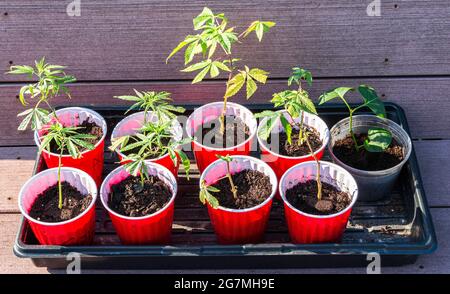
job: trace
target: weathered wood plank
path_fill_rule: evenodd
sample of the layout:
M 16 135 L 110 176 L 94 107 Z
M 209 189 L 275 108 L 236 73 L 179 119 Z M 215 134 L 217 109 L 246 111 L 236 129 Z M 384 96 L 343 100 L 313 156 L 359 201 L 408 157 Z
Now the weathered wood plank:
M 12 148 L 0 148 L 0 187 L 2 187 L 0 193 L 0 212 L 18 212 L 17 198 L 21 187 L 25 182 L 25 181 L 31 177 L 36 156 L 36 147 L 14 147 Z
M 38 268 L 34 266 L 30 260 L 26 259 L 20 259 L 13 255 L 13 247 L 14 241 L 18 230 L 21 214 L 0 214 L 0 260 L 3 260 L 0 264 L 0 273 L 4 274 L 21 273 L 48 273 L 47 268 Z
M 380 269 L 382 273 L 450 273 L 450 208 L 433 208 L 431 211 L 434 221 L 439 242 L 438 248 L 436 252 L 430 255 L 422 256 L 415 264 L 399 267 L 388 267 Z M 3 261 L 0 264 L 0 273 L 64 273 L 64 270 L 50 270 L 34 267 L 29 260 L 16 258 L 13 254 L 12 248 L 20 217 L 20 214 L 0 214 L 0 259 Z M 366 273 L 366 268 L 341 268 L 337 269 L 329 268 L 327 269 L 287 269 L 253 270 L 249 269 L 243 270 L 195 270 L 195 273 L 218 273 L 223 274 L 228 273 L 232 274 L 247 273 L 264 273 L 271 274 L 294 273 L 298 274 L 305 273 L 358 273 L 362 274 Z M 82 273 L 156 273 L 160 274 L 177 273 L 182 274 L 193 273 L 189 270 L 147 270 L 143 271 L 127 270 L 86 270 Z
M 450 171 L 450 140 L 443 140 L 441 141 L 420 141 L 414 142 L 414 145 L 420 168 L 425 190 L 427 194 L 428 200 L 430 206 L 450 206 L 450 183 L 449 179 Z
M 413 138 L 450 138 L 450 117 L 448 113 L 450 106 L 450 101 L 447 93 L 450 93 L 450 78 L 417 78 L 375 79 L 369 78 L 367 79 L 326 79 L 316 80 L 310 91 L 312 96 L 315 100 L 322 93 L 331 88 L 344 85 L 351 86 L 356 86 L 363 83 L 371 85 L 377 89 L 379 94 L 384 100 L 398 103 L 406 112 Z M 175 103 L 182 104 L 202 104 L 215 101 L 220 101 L 224 90 L 224 84 L 220 82 L 210 82 L 200 85 L 192 85 L 188 82 L 129 82 L 124 83 L 78 83 L 72 86 L 73 100 L 60 98 L 54 100 L 54 105 L 94 105 L 98 106 L 125 105 L 123 101 L 113 98 L 113 96 L 132 93 L 133 88 L 144 90 L 165 90 L 171 92 Z M 23 111 L 23 107 L 15 98 L 21 85 L 0 85 L 0 102 L 2 106 L 0 113 L 0 127 L 2 135 L 0 139 L 0 146 L 11 145 L 33 145 L 33 139 L 30 133 L 23 133 L 16 130 L 21 120 L 15 116 L 19 111 Z M 270 81 L 267 85 L 263 85 L 251 100 L 247 101 L 241 92 L 230 101 L 245 103 L 267 103 L 274 92 L 285 89 L 286 81 Z M 355 93 L 354 98 L 360 99 Z M 433 111 L 424 111 L 426 109 Z
M 51 62 L 68 65 L 71 72 L 81 80 L 141 80 L 186 79 L 188 75 L 178 72 L 182 64 L 180 56 L 166 66 L 165 59 L 173 47 L 187 34 L 192 32 L 192 19 L 206 4 L 216 11 L 225 12 L 240 32 L 253 19 L 274 20 L 277 24 L 272 33 L 267 35 L 262 45 L 258 45 L 254 36 L 244 45 L 237 46 L 235 52 L 243 57 L 251 65 L 257 64 L 272 73 L 272 77 L 286 77 L 292 66 L 300 64 L 322 77 L 450 74 L 450 56 L 446 53 L 450 43 L 450 37 L 448 33 L 450 8 L 446 0 L 418 0 L 402 1 L 382 0 L 381 17 L 369 17 L 365 11 L 370 1 L 340 0 L 303 1 L 283 0 L 258 2 L 181 0 L 172 1 L 140 0 L 135 1 L 115 0 L 102 1 L 84 0 L 81 5 L 81 17 L 69 17 L 66 13 L 66 6 L 70 1 L 33 0 L 21 1 L 6 0 L 0 4 L 0 38 L 3 42 L 0 51 L 0 68 L 6 70 L 10 64 L 28 64 L 40 56 L 47 56 Z M 14 81 L 17 77 L 0 75 L 0 81 Z

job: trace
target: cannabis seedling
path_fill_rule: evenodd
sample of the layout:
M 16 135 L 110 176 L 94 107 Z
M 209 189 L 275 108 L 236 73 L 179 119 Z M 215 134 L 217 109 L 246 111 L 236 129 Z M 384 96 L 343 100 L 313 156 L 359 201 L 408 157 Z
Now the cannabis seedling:
M 26 130 L 31 121 L 31 129 L 36 130 L 41 128 L 50 121 L 49 112 L 48 110 L 40 107 L 44 103 L 51 111 L 55 119 L 57 119 L 54 108 L 50 104 L 50 99 L 56 96 L 61 92 L 65 93 L 70 99 L 70 93 L 65 84 L 77 81 L 73 76 L 66 75 L 63 70 L 66 66 L 52 65 L 45 62 L 45 57 L 42 57 L 39 61 L 35 61 L 35 67 L 24 65 L 11 66 L 7 74 L 22 74 L 26 75 L 30 78 L 37 78 L 39 81 L 21 87 L 19 94 L 19 100 L 23 106 L 27 106 L 29 103 L 25 97 L 27 95 L 36 102 L 33 107 L 26 110 L 18 114 L 18 117 L 25 116 L 17 129 L 22 131 Z
M 194 84 L 202 81 L 209 72 L 211 79 L 220 75 L 221 71 L 228 72 L 228 78 L 226 84 L 226 90 L 223 97 L 224 101 L 223 110 L 220 117 L 221 126 L 220 130 L 223 135 L 225 129 L 225 118 L 227 106 L 227 99 L 235 95 L 240 91 L 244 84 L 246 84 L 246 96 L 248 100 L 257 90 L 257 82 L 265 84 L 269 73 L 261 69 L 245 66 L 238 69 L 235 65 L 240 59 L 234 58 L 231 51 L 233 43 L 238 43 L 252 32 L 255 32 L 260 43 L 264 33 L 276 24 L 270 21 L 253 21 L 248 28 L 239 35 L 234 31 L 234 27 L 227 27 L 228 21 L 223 13 L 215 14 L 206 6 L 201 13 L 193 19 L 194 30 L 200 33 L 186 36 L 184 40 L 175 47 L 166 59 L 166 63 L 175 54 L 183 48 L 186 47 L 184 54 L 185 66 L 191 63 L 197 54 L 201 54 L 202 60 L 183 69 L 182 72 L 190 72 L 199 71 L 196 75 L 192 82 Z M 217 47 L 222 49 L 222 53 L 217 54 Z
M 167 118 L 172 119 L 176 118 L 176 113 L 184 113 L 185 109 L 182 107 L 178 107 L 171 104 L 172 100 L 170 96 L 171 93 L 163 91 L 159 92 L 151 91 L 147 91 L 141 92 L 134 89 L 135 96 L 131 95 L 115 96 L 116 98 L 127 101 L 131 101 L 136 102 L 124 113 L 137 109 L 143 110 L 145 113 L 144 119 L 144 123 L 148 122 L 147 121 L 147 113 L 150 111 L 154 112 L 157 116 L 158 120 L 161 121 Z
M 63 70 L 65 66 L 47 64 L 44 57 L 35 62 L 35 67 L 25 65 L 11 66 L 10 70 L 7 74 L 24 74 L 31 78 L 37 78 L 38 82 L 22 86 L 19 93 L 20 102 L 24 106 L 30 105 L 25 96 L 27 95 L 32 99 L 36 101 L 33 107 L 26 110 L 18 114 L 18 116 L 25 116 L 17 129 L 22 131 L 27 129 L 31 122 L 31 130 L 42 130 L 42 135 L 40 136 L 41 144 L 39 151 L 40 154 L 44 149 L 51 153 L 51 148 L 52 142 L 56 145 L 59 152 L 58 161 L 58 191 L 59 197 L 58 206 L 60 210 L 63 204 L 61 178 L 62 156 L 66 149 L 72 158 L 78 158 L 82 156 L 79 147 L 91 150 L 95 146 L 86 140 L 96 138 L 91 135 L 78 133 L 79 127 L 64 127 L 58 120 L 55 110 L 50 103 L 51 99 L 63 92 L 70 98 L 71 96 L 66 84 L 76 81 L 75 77 L 66 75 Z M 43 103 L 51 110 L 51 117 L 48 110 L 40 107 Z M 53 120 L 54 122 L 49 126 L 45 126 Z
M 309 141 L 309 135 L 303 123 L 304 112 L 311 113 L 317 115 L 317 111 L 313 102 L 309 97 L 309 93 L 302 88 L 301 80 L 305 80 L 310 87 L 312 84 L 312 76 L 311 72 L 295 66 L 292 70 L 292 74 L 288 80 L 288 87 L 294 82 L 298 85 L 298 90 L 287 90 L 274 94 L 271 101 L 274 105 L 274 107 L 283 107 L 286 112 L 278 111 L 273 111 L 267 110 L 255 115 L 258 118 L 267 117 L 267 123 L 263 125 L 260 130 L 259 135 L 262 139 L 267 140 L 270 135 L 272 130 L 278 121 L 280 121 L 286 133 L 287 137 L 288 143 L 292 145 L 292 129 L 298 129 L 299 133 L 298 145 L 306 143 L 310 153 L 316 163 L 317 167 L 316 179 L 317 185 L 317 196 L 318 200 L 321 200 L 322 190 L 322 185 L 320 175 L 320 163 Z M 284 115 L 285 112 L 289 116 L 289 121 Z M 299 123 L 295 120 L 300 117 Z
M 363 100 L 364 103 L 352 109 L 344 97 L 347 92 L 355 90 L 353 88 L 345 87 L 340 87 L 322 94 L 319 98 L 319 105 L 320 105 L 337 98 L 341 99 L 349 110 L 349 132 L 353 140 L 356 151 L 358 151 L 363 148 L 370 152 L 381 152 L 388 148 L 392 141 L 392 134 L 387 130 L 380 128 L 372 128 L 368 130 L 368 137 L 364 140 L 364 144 L 359 145 L 353 130 L 353 117 L 354 113 L 362 108 L 367 107 L 378 117 L 385 118 L 386 114 L 384 104 L 372 87 L 365 85 L 359 85 L 358 90 Z
M 210 185 L 207 185 L 203 179 L 201 186 L 199 196 L 200 200 L 204 205 L 207 201 L 213 208 L 217 208 L 219 205 L 217 198 L 212 195 L 211 192 L 215 193 L 220 191 L 220 190 Z M 224 156 L 216 155 L 216 157 L 226 162 L 226 167 L 227 171 L 225 176 L 219 179 L 218 181 L 227 178 L 230 184 L 231 190 L 233 194 L 234 199 L 237 199 L 237 188 L 232 178 L 230 164 L 234 160 L 228 155 Z
M 159 157 L 168 154 L 176 166 L 178 163 L 178 155 L 185 170 L 187 176 L 189 179 L 190 161 L 186 154 L 177 147 L 191 142 L 191 138 L 187 138 L 177 141 L 171 140 L 172 136 L 169 130 L 172 128 L 173 119 L 176 119 L 176 113 L 182 113 L 186 110 L 182 107 L 173 106 L 168 102 L 172 101 L 168 92 L 141 92 L 134 90 L 137 96 L 117 96 L 119 99 L 136 102 L 126 112 L 135 109 L 144 109 L 144 125 L 133 135 L 129 135 L 120 137 L 114 139 L 109 149 L 113 151 L 117 149 L 121 152 L 129 152 L 132 150 L 139 149 L 138 153 L 133 153 L 125 156 L 122 161 L 131 161 L 124 165 L 125 169 L 131 174 L 136 176 L 140 173 L 142 185 L 144 182 L 144 177 L 148 177 L 146 166 L 143 164 L 144 160 Z M 147 112 L 152 111 L 157 117 L 157 121 L 153 122 L 147 121 Z
M 44 149 L 51 153 L 51 146 L 53 141 L 58 147 L 58 170 L 57 174 L 59 199 L 58 204 L 59 209 L 62 209 L 63 201 L 61 179 L 61 169 L 62 165 L 61 161 L 63 154 L 66 149 L 72 158 L 79 158 L 82 156 L 79 147 L 89 150 L 93 150 L 94 145 L 87 141 L 96 137 L 89 134 L 81 134 L 77 131 L 83 127 L 65 127 L 58 122 L 56 122 L 47 128 L 43 128 L 44 134 L 41 138 L 41 145 L 39 151 L 40 153 Z
M 171 126 L 171 121 L 164 121 L 160 123 L 156 123 L 148 122 L 141 127 L 136 134 L 123 136 L 118 138 L 113 141 L 110 150 L 114 150 L 119 149 L 122 153 L 133 150 L 138 149 L 136 153 L 125 155 L 122 161 L 127 162 L 124 167 L 128 172 L 134 176 L 140 174 L 142 185 L 144 182 L 144 176 L 148 177 L 145 164 L 142 164 L 145 160 L 162 156 L 168 153 L 171 159 L 174 163 L 176 165 L 178 161 L 177 155 L 178 155 L 185 170 L 186 174 L 189 180 L 190 161 L 186 154 L 180 149 L 177 147 L 191 142 L 191 138 L 185 138 L 179 141 L 169 141 L 173 136 L 167 131 Z

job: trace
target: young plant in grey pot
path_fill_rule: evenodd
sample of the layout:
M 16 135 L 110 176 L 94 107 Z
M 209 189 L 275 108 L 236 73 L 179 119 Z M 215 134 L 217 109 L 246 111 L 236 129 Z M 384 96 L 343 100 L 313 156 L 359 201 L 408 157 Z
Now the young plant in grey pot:
M 349 111 L 349 116 L 335 124 L 330 131 L 331 139 L 328 147 L 333 160 L 350 172 L 357 181 L 360 201 L 376 201 L 382 199 L 390 193 L 404 165 L 408 161 L 412 148 L 411 139 L 405 130 L 399 125 L 386 117 L 385 106 L 373 88 L 366 85 L 359 85 L 358 90 L 364 103 L 352 108 L 344 96 L 349 92 L 354 91 L 354 88 L 340 87 L 322 94 L 319 99 L 319 105 L 335 99 L 341 99 Z M 359 109 L 368 108 L 376 115 L 354 115 Z

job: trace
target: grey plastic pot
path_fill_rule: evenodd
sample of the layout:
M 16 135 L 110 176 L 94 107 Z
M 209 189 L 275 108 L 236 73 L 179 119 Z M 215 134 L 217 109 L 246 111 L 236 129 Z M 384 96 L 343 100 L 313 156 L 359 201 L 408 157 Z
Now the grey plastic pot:
M 391 132 L 393 137 L 398 143 L 404 147 L 404 160 L 395 166 L 386 170 L 372 171 L 361 170 L 348 166 L 337 158 L 333 153 L 333 147 L 336 141 L 345 138 L 349 132 L 349 117 L 343 119 L 334 125 L 330 132 L 331 138 L 328 148 L 334 162 L 343 167 L 354 177 L 358 185 L 359 195 L 359 201 L 377 201 L 387 196 L 391 191 L 400 173 L 403 166 L 408 160 L 412 150 L 412 145 L 410 137 L 402 127 L 389 119 L 385 119 L 372 115 L 357 115 L 353 117 L 353 131 L 357 134 L 367 132 L 369 128 L 375 127 L 387 129 Z

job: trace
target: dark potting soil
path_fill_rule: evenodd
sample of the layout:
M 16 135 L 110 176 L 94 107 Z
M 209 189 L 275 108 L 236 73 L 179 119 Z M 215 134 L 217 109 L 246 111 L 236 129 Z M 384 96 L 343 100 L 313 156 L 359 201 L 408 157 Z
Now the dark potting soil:
M 295 157 L 304 156 L 310 154 L 310 151 L 306 142 L 305 141 L 299 144 L 299 129 L 295 129 L 292 131 L 291 138 L 292 144 L 288 144 L 287 135 L 284 131 L 279 133 L 279 154 L 281 155 Z M 305 129 L 309 134 L 308 138 L 312 148 L 314 152 L 319 149 L 322 145 L 322 141 L 319 133 L 316 129 L 307 127 Z M 269 136 L 268 142 L 270 145 L 271 139 Z
M 194 135 L 198 141 L 201 141 L 203 145 L 210 147 L 222 148 L 226 147 L 230 147 L 238 145 L 242 143 L 250 137 L 250 130 L 248 126 L 239 118 L 234 116 L 225 116 L 225 130 L 223 134 L 220 133 L 220 119 L 218 118 L 210 122 L 208 127 L 199 128 Z
M 265 201 L 270 195 L 272 191 L 272 186 L 269 177 L 258 171 L 252 170 L 244 170 L 232 175 L 233 184 L 237 187 L 237 199 L 235 199 L 231 190 L 231 186 L 228 178 L 226 177 L 213 184 L 214 187 L 220 190 L 220 192 L 213 193 L 218 200 L 220 205 L 227 208 L 236 209 L 244 209 L 253 207 L 258 205 Z
M 317 193 L 317 184 L 315 180 L 310 180 L 303 183 L 299 183 L 286 191 L 286 197 L 288 202 L 300 211 L 310 214 L 317 215 L 328 215 L 340 212 L 350 205 L 352 199 L 348 193 L 339 190 L 339 189 L 332 185 L 322 182 L 322 193 L 321 200 L 318 202 Z
M 156 176 L 150 176 L 144 182 L 142 186 L 140 177 L 130 176 L 118 184 L 112 186 L 108 206 L 114 211 L 122 215 L 133 217 L 139 217 L 153 214 L 161 209 L 170 201 L 172 194 L 170 187 Z
M 62 182 L 63 207 L 60 210 L 58 206 L 59 200 L 58 183 L 48 188 L 40 194 L 38 196 L 33 204 L 29 214 L 32 218 L 40 221 L 53 223 L 56 222 L 60 222 L 72 219 L 76 217 L 86 210 L 92 201 L 92 195 L 84 195 L 74 187 L 67 182 Z
M 362 148 L 358 151 L 356 151 L 353 140 L 350 134 L 343 139 L 336 141 L 333 147 L 333 152 L 341 161 L 350 166 L 361 170 L 374 171 L 388 169 L 397 165 L 404 159 L 404 149 L 398 142 L 393 139 L 391 144 L 387 149 L 382 152 L 369 152 Z M 367 134 L 354 134 L 359 145 L 363 143 L 367 137 Z
M 88 120 L 87 120 L 78 125 L 77 127 L 81 128 L 77 130 L 78 133 L 83 134 L 93 135 L 95 137 L 94 138 L 84 140 L 94 145 L 97 144 L 102 137 L 103 136 L 103 132 L 102 128 L 95 123 Z M 52 151 L 50 152 L 59 154 L 61 151 L 58 146 L 52 139 L 52 141 L 50 145 L 50 149 Z M 87 149 L 80 146 L 76 146 L 79 147 L 81 152 L 86 151 Z M 68 150 L 65 146 L 64 149 L 63 154 L 68 154 Z

